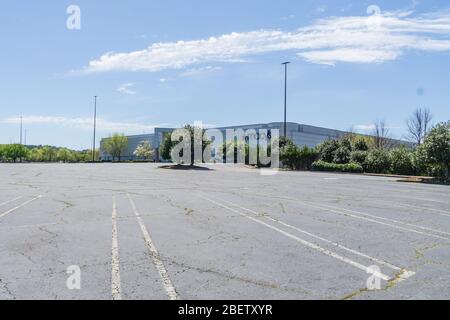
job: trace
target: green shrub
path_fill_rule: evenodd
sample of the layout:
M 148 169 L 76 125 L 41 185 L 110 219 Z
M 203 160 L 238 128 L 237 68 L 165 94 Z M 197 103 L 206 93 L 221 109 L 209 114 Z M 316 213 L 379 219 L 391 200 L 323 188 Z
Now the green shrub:
M 335 140 L 328 140 L 319 145 L 316 149 L 319 155 L 319 159 L 323 161 L 330 162 L 330 163 L 334 161 L 335 154 L 336 150 L 340 147 L 339 142 Z
M 445 178 L 447 173 L 447 169 L 445 166 L 437 164 L 438 165 L 428 165 L 426 168 L 426 172 L 425 170 L 424 175 L 437 178 L 440 180 L 445 181 Z
M 389 153 L 386 151 L 382 149 L 374 149 L 370 151 L 369 150 L 365 164 L 365 168 L 366 172 L 375 173 L 389 173 L 391 165 L 390 160 Z
M 450 177 L 450 121 L 441 123 L 432 128 L 426 137 L 424 143 L 419 148 L 419 152 L 421 152 L 427 165 L 434 168 L 442 168 L 438 170 L 434 169 L 432 170 L 435 171 L 434 176 L 447 181 Z
M 312 171 L 337 172 L 358 173 L 363 173 L 363 168 L 360 164 L 356 163 L 340 164 L 331 163 L 320 160 L 315 162 L 312 165 Z
M 352 152 L 350 156 L 350 162 L 357 163 L 361 165 L 362 167 L 365 163 L 367 158 L 368 152 L 366 151 L 356 150 Z
M 284 165 L 294 170 L 310 170 L 312 163 L 316 160 L 317 156 L 317 152 L 313 149 L 306 146 L 300 148 L 292 143 L 288 143 L 281 149 L 280 156 L 280 160 L 282 160 Z
M 368 151 L 369 149 L 369 147 L 365 139 L 363 138 L 358 138 L 355 142 L 353 146 L 353 149 L 356 151 Z
M 396 149 L 391 150 L 389 154 L 390 158 L 391 166 L 391 172 L 395 174 L 404 175 L 414 175 L 415 173 L 413 162 L 412 152 L 404 147 L 401 147 Z
M 414 174 L 417 175 L 429 175 L 426 161 L 426 157 L 422 149 L 418 148 L 412 153 L 411 158 L 412 163 L 414 170 Z
M 333 162 L 337 164 L 345 164 L 349 162 L 350 161 L 351 151 L 351 150 L 344 146 L 340 146 L 334 153 L 334 155 Z
M 311 167 L 313 163 L 317 160 L 318 155 L 315 149 L 305 146 L 300 149 L 299 160 L 299 164 L 301 169 L 311 170 Z
M 350 153 L 352 150 L 352 144 L 349 138 L 348 137 L 344 137 L 339 140 L 339 144 L 340 148 L 347 149 Z
M 28 149 L 24 146 L 20 144 L 11 144 L 7 145 L 2 146 L 2 156 L 5 160 L 13 162 L 17 162 L 18 160 L 22 160 L 26 158 L 28 154 Z

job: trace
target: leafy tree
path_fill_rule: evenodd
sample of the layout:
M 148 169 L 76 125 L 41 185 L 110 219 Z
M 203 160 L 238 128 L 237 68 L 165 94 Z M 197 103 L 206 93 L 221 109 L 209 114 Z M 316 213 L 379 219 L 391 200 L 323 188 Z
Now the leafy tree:
M 412 152 L 405 147 L 401 147 L 391 150 L 389 154 L 391 165 L 391 169 L 392 173 L 396 174 L 405 175 L 412 175 L 416 173 L 414 169 Z
M 139 158 L 141 159 L 148 160 L 152 158 L 154 154 L 154 152 L 149 142 L 147 141 L 142 141 L 138 146 L 134 152 L 134 155 Z
M 171 138 L 171 134 L 167 134 L 166 132 L 163 137 L 163 141 L 160 147 L 160 150 L 162 158 L 166 160 L 171 160 L 171 152 L 178 142 L 172 142 Z
M 428 165 L 440 167 L 443 174 L 443 178 L 449 179 L 450 165 L 450 121 L 439 124 L 432 128 L 429 133 L 426 137 L 423 144 L 420 147 L 418 152 L 422 154 L 424 160 Z
M 334 152 L 333 163 L 340 164 L 345 164 L 349 162 L 350 160 L 351 153 L 351 149 L 348 148 L 344 146 L 341 146 Z
M 4 157 L 5 157 L 4 153 L 5 147 L 4 145 L 0 145 L 0 161 L 4 161 Z
M 57 160 L 66 163 L 75 161 L 75 157 L 74 153 L 70 150 L 66 148 L 61 148 L 57 151 L 56 156 Z
M 367 151 L 356 150 L 352 152 L 350 156 L 350 162 L 355 163 L 357 163 L 361 165 L 364 165 L 366 161 L 368 153 L 368 151 Z
M 226 158 L 231 158 L 233 159 L 233 163 L 236 164 L 239 162 L 239 154 L 240 150 L 242 152 L 244 156 L 244 160 L 245 164 L 249 164 L 249 160 L 250 148 L 248 143 L 232 141 L 227 141 L 223 143 L 222 151 L 221 149 L 222 154 L 223 162 L 227 164 L 229 159 Z
M 356 151 L 368 151 L 369 149 L 369 147 L 367 143 L 366 139 L 365 139 L 361 137 L 355 141 L 353 145 L 353 149 Z
M 163 140 L 161 147 L 161 153 L 162 157 L 166 160 L 172 160 L 172 151 L 174 147 L 178 145 L 182 140 L 173 142 L 171 134 L 166 134 Z M 187 124 L 184 128 L 189 132 L 191 140 L 191 150 L 190 165 L 193 166 L 195 162 L 195 152 L 194 154 L 195 146 L 195 130 L 200 129 L 195 127 Z M 202 129 L 202 142 L 201 140 L 202 148 L 202 154 L 205 149 L 211 142 L 203 138 L 204 130 Z M 182 152 L 180 152 L 180 156 L 183 156 Z M 203 159 L 203 153 L 202 156 Z
M 300 152 L 300 150 L 296 145 L 291 142 L 286 142 L 282 148 L 280 150 L 280 159 L 283 163 L 283 165 L 284 165 L 294 170 L 295 170 L 299 169 L 299 165 L 298 161 Z
M 20 144 L 11 144 L 3 147 L 3 153 L 2 151 L 4 158 L 5 158 L 10 161 L 17 162 L 17 160 L 26 158 L 28 153 L 28 149 L 24 146 Z
M 331 163 L 334 161 L 335 154 L 336 150 L 341 146 L 337 140 L 327 140 L 321 144 L 317 147 L 317 151 L 319 154 L 320 160 Z
M 110 137 L 104 141 L 104 145 L 105 151 L 111 155 L 113 159 L 113 161 L 117 158 L 119 162 L 120 162 L 122 154 L 126 149 L 128 145 L 128 138 L 126 137 L 122 134 L 114 134 L 114 135 Z
M 317 160 L 318 152 L 314 149 L 307 146 L 299 147 L 294 144 L 290 139 L 282 137 L 280 140 L 280 158 L 284 165 L 294 170 L 310 170 L 313 163 Z
M 33 162 L 43 162 L 44 160 L 44 156 L 41 148 L 32 148 L 29 153 L 27 159 L 28 161 Z
M 56 155 L 57 153 L 56 148 L 49 146 L 45 146 L 41 148 L 41 150 L 43 157 L 43 161 L 48 162 L 54 162 L 56 159 Z
M 389 154 L 386 150 L 382 149 L 373 149 L 368 153 L 365 165 L 367 172 L 376 173 L 388 173 L 390 170 L 390 161 Z

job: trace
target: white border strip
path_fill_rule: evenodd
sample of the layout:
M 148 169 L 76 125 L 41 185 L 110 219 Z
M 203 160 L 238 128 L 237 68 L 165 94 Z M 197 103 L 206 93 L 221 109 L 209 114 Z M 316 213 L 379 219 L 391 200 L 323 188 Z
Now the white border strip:
M 351 253 L 358 256 L 365 258 L 381 265 L 383 265 L 397 271 L 404 270 L 401 268 L 396 266 L 385 261 L 365 254 L 353 249 L 344 246 L 336 242 L 329 240 L 306 231 L 277 219 L 267 215 L 264 215 L 264 219 L 265 218 L 272 221 L 294 230 L 326 243 L 328 243 L 336 247 Z M 241 206 L 229 201 L 223 199 L 219 199 L 222 201 L 241 209 L 252 213 L 256 215 L 260 215 L 260 213 L 247 208 Z
M 365 266 L 348 258 L 342 256 L 317 245 L 300 238 L 273 226 L 253 217 L 229 207 L 213 200 L 203 196 L 198 196 L 201 198 L 214 204 L 226 209 L 230 211 L 238 214 L 250 220 L 266 227 L 273 230 L 306 246 L 338 260 L 342 262 L 346 263 L 363 271 L 367 273 L 370 273 L 383 280 L 388 281 L 392 280 L 392 278 L 384 274 L 371 269 L 367 266 Z
M 145 242 L 148 248 L 150 254 L 153 260 L 153 262 L 162 279 L 165 290 L 170 300 L 178 300 L 179 298 L 167 271 L 162 261 L 159 253 L 154 244 L 144 223 L 139 213 L 133 200 L 129 194 L 126 194 L 129 200 L 141 229 Z
M 442 236 L 417 230 L 388 223 L 376 220 L 374 219 L 380 219 L 395 222 L 390 219 L 373 216 L 375 218 L 369 218 L 361 215 L 366 215 L 361 213 L 359 215 L 353 214 L 348 212 L 356 213 L 357 212 L 339 208 L 328 207 L 323 205 L 313 205 L 309 203 L 303 201 L 295 200 L 291 200 L 293 201 L 304 204 L 303 205 L 318 209 L 331 212 L 337 214 L 346 216 L 371 222 L 386 226 L 400 230 L 414 233 L 443 240 L 450 241 L 449 237 Z M 406 223 L 401 223 L 404 224 Z M 406 224 L 409 225 L 411 224 Z M 420 226 L 415 226 L 418 227 Z
M 22 198 L 22 196 L 20 196 L 18 197 L 8 201 L 6 201 L 2 203 L 0 203 L 0 207 L 2 207 L 8 204 L 18 200 Z
M 121 291 L 120 265 L 119 258 L 118 233 L 117 228 L 117 215 L 116 198 L 117 197 L 113 196 L 112 222 L 112 250 L 111 267 L 111 278 L 112 300 L 122 300 Z
M 280 196 L 273 196 L 266 194 L 252 194 L 252 196 L 263 197 L 270 197 L 284 200 L 297 203 L 306 206 L 321 210 L 330 212 L 352 218 L 359 219 L 404 231 L 414 233 L 447 241 L 450 241 L 450 237 L 441 236 L 433 233 L 428 233 L 410 228 L 376 220 L 377 219 L 383 220 L 413 227 L 437 233 L 445 234 L 446 235 L 450 233 L 443 231 L 412 224 L 407 223 L 396 220 L 386 218 L 346 209 L 322 204 L 318 204 L 314 202 L 310 201 L 306 201 Z
M 0 213 L 0 218 L 3 218 L 13 212 L 25 206 L 34 201 L 43 197 L 44 196 L 40 195 L 36 197 L 23 203 L 20 205 L 5 212 L 1 214 Z

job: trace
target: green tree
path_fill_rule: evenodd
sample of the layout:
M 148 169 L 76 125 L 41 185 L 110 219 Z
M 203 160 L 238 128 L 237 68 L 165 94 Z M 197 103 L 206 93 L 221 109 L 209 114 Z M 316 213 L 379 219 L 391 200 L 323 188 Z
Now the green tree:
M 73 151 L 70 150 L 66 148 L 61 148 L 57 151 L 56 156 L 57 160 L 65 163 L 69 162 L 73 162 L 77 160 L 76 159 Z
M 339 164 L 344 164 L 349 163 L 351 154 L 351 149 L 348 148 L 344 146 L 340 146 L 334 153 L 333 162 Z
M 172 135 L 167 133 L 164 137 L 163 142 L 161 146 L 161 153 L 162 157 L 166 160 L 172 160 L 172 151 L 174 147 L 178 145 L 182 140 L 180 137 L 180 141 L 172 141 Z M 189 132 L 191 140 L 191 150 L 190 165 L 193 166 L 195 162 L 195 156 L 194 152 L 195 148 L 195 130 L 200 129 L 190 125 L 186 125 L 184 128 Z M 211 142 L 203 138 L 204 130 L 202 129 L 202 142 L 201 140 L 202 148 L 202 153 L 206 148 Z M 183 156 L 182 152 L 180 152 L 180 156 Z
M 171 134 L 166 133 L 163 137 L 163 141 L 160 148 L 160 152 L 163 159 L 168 160 L 168 161 L 171 160 L 171 152 L 177 143 L 178 142 L 173 142 L 171 139 Z
M 44 160 L 44 158 L 43 153 L 41 148 L 37 148 L 37 147 L 31 149 L 28 155 L 27 160 L 31 162 L 43 162 Z
M 10 161 L 17 162 L 17 160 L 26 158 L 28 153 L 28 149 L 24 146 L 20 144 L 11 144 L 3 147 L 3 157 Z
M 310 170 L 313 163 L 317 160 L 318 156 L 318 152 L 314 149 L 307 146 L 299 147 L 293 143 L 290 139 L 286 138 L 286 140 L 280 141 L 280 159 L 284 165 L 294 170 Z
M 142 141 L 138 146 L 134 152 L 134 155 L 139 158 L 142 159 L 147 160 L 151 159 L 154 155 L 154 152 L 149 142 L 147 141 Z
M 390 161 L 389 154 L 386 150 L 382 149 L 374 149 L 370 150 L 367 156 L 366 163 L 365 162 L 366 171 L 372 173 L 388 173 L 390 170 L 391 165 Z
M 321 144 L 317 147 L 317 151 L 319 155 L 320 160 L 331 163 L 334 161 L 335 153 L 337 149 L 339 149 L 340 145 L 338 141 L 336 140 L 327 140 Z
M 354 151 L 368 151 L 369 149 L 366 139 L 360 137 L 354 142 L 353 147 Z
M 128 145 L 128 138 L 126 137 L 122 134 L 114 134 L 114 135 L 110 137 L 104 141 L 104 147 L 106 152 L 112 156 L 113 160 L 113 161 L 117 158 L 119 162 L 120 162 L 122 154 L 126 149 Z
M 351 153 L 350 158 L 350 162 L 353 163 L 357 163 L 361 165 L 364 165 L 366 161 L 368 153 L 368 151 L 356 150 L 355 150 Z
M 5 147 L 4 145 L 0 145 L 0 162 L 3 162 L 4 160 L 5 155 L 4 154 Z
M 405 147 L 401 147 L 391 150 L 389 153 L 391 165 L 391 169 L 392 173 L 402 175 L 411 175 L 415 174 L 413 162 L 413 153 Z
M 43 157 L 43 161 L 48 162 L 52 162 L 56 161 L 56 154 L 57 152 L 55 148 L 50 146 L 45 146 L 41 148 L 42 155 Z
M 224 163 L 228 163 L 228 158 L 233 159 L 233 163 L 235 164 L 239 162 L 239 152 L 240 152 L 245 156 L 244 160 L 245 164 L 249 164 L 250 160 L 249 158 L 250 151 L 250 147 L 248 143 L 233 141 L 226 141 L 223 145 L 221 152 L 222 152 L 223 161 Z
M 292 141 L 284 142 L 284 146 L 280 149 L 280 160 L 282 161 L 283 165 L 288 167 L 294 170 L 297 170 L 299 165 L 298 162 L 300 151 L 300 150 Z
M 426 137 L 423 144 L 419 148 L 418 152 L 419 152 L 423 155 L 425 163 L 429 164 L 428 165 L 440 167 L 443 174 L 443 178 L 448 179 L 450 171 L 450 121 L 439 124 L 432 128 Z

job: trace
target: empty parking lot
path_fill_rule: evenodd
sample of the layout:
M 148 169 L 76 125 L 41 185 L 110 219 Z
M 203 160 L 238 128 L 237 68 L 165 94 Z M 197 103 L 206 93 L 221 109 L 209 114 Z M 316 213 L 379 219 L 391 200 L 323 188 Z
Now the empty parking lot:
M 390 178 L 304 172 L 282 172 L 273 176 L 261 176 L 258 170 L 241 167 L 215 166 L 210 170 L 194 171 L 163 170 L 152 164 L 30 164 L 0 165 L 0 299 L 432 299 L 450 299 L 450 187 L 400 183 Z M 80 289 L 66 285 L 74 267 L 80 270 Z M 380 286 L 375 290 L 367 290 L 367 281 Z

